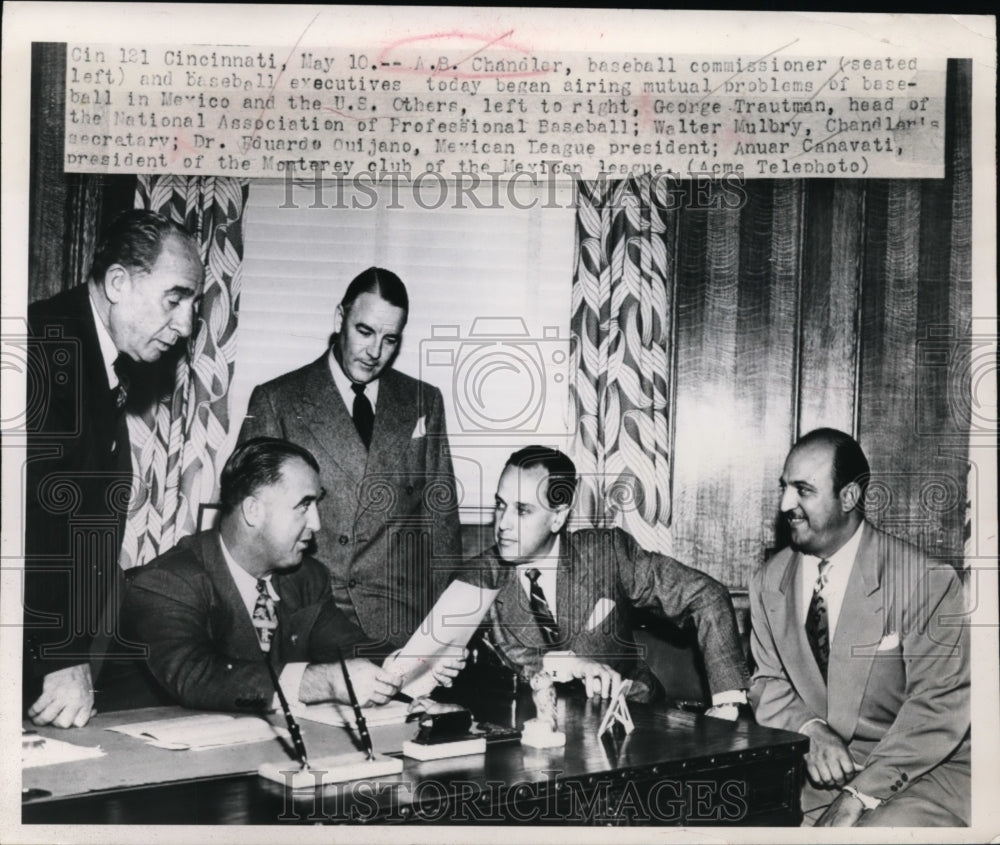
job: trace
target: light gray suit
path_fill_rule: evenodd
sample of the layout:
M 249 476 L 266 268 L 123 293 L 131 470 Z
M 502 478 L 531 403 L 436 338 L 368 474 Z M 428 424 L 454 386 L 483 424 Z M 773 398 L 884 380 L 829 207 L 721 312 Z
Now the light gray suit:
M 970 779 L 970 680 L 969 643 L 961 581 L 950 564 L 932 562 L 917 549 L 866 524 L 848 582 L 830 650 L 828 684 L 824 683 L 806 638 L 801 600 L 801 554 L 784 548 L 755 572 L 751 580 L 752 652 L 757 665 L 749 694 L 760 724 L 795 731 L 817 716 L 846 742 L 854 761 L 865 766 L 851 781 L 858 790 L 886 802 L 863 818 L 865 823 L 884 826 L 968 824 Z M 803 812 L 833 800 L 838 790 L 821 790 L 808 786 L 803 795 Z
M 254 389 L 239 440 L 261 435 L 283 437 L 310 450 L 320 464 L 320 478 L 327 495 L 319 502 L 321 529 L 317 534 L 317 557 L 329 568 L 336 604 L 373 640 L 394 648 L 403 645 L 428 612 L 462 557 L 454 475 L 447 443 L 442 396 L 437 388 L 389 368 L 381 375 L 371 445 L 367 451 L 331 375 L 327 352 L 316 361 Z

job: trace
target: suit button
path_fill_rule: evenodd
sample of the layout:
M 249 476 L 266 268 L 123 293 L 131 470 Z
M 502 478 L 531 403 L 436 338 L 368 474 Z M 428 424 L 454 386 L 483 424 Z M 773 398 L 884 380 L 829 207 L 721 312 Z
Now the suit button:
M 349 537 L 346 535 L 342 534 L 339 538 L 339 543 L 342 545 L 346 545 L 349 541 Z
M 908 780 L 908 774 L 904 772 L 900 776 L 903 782 L 909 781 Z
M 894 792 L 898 791 L 898 787 L 895 785 L 891 785 L 890 788 L 892 792 Z
M 348 587 L 352 589 L 356 587 L 357 583 L 356 579 L 351 578 L 348 583 Z

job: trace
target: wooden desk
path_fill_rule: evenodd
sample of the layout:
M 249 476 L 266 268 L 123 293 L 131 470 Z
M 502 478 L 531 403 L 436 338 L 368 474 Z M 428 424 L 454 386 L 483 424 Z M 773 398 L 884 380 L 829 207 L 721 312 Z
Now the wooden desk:
M 747 719 L 731 723 L 657 707 L 632 705 L 635 732 L 616 741 L 596 738 L 596 728 L 607 704 L 586 700 L 581 693 L 559 698 L 560 727 L 568 734 L 566 748 L 540 751 L 512 743 L 491 744 L 486 754 L 422 763 L 406 759 L 403 773 L 373 782 L 355 781 L 293 796 L 281 786 L 253 775 L 260 762 L 293 759 L 277 741 L 215 751 L 171 752 L 150 748 L 130 738 L 102 731 L 107 757 L 86 762 L 95 777 L 102 766 L 121 772 L 126 753 L 137 770 L 150 771 L 152 776 L 182 778 L 179 782 L 100 789 L 84 794 L 60 794 L 24 804 L 23 823 L 188 824 L 295 824 L 336 823 L 523 824 L 546 825 L 588 824 L 777 826 L 800 824 L 799 801 L 807 739 L 801 735 L 761 728 Z M 314 757 L 351 747 L 346 731 L 303 721 L 303 733 Z M 534 714 L 530 699 L 475 707 L 479 718 L 520 723 Z M 379 751 L 391 752 L 415 732 L 413 725 L 372 730 Z M 25 771 L 24 786 L 54 785 L 57 775 L 38 768 Z M 125 714 L 103 714 L 83 732 L 123 722 Z M 186 711 L 177 710 L 139 711 L 130 721 Z M 56 731 L 52 735 L 86 744 L 82 735 Z M 191 777 L 191 764 L 203 773 Z

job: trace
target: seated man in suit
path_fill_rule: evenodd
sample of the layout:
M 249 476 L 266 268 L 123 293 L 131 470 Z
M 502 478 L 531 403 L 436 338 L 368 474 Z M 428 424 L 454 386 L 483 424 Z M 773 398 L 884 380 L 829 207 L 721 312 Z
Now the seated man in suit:
M 219 528 L 190 536 L 138 572 L 128 590 L 122 615 L 136 639 L 148 646 L 147 668 L 174 700 L 191 708 L 258 711 L 271 708 L 275 690 L 265 660 L 272 664 L 288 697 L 304 702 L 349 701 L 339 660 L 364 641 L 364 635 L 334 606 L 327 569 L 305 553 L 320 526 L 317 505 L 323 494 L 315 459 L 305 448 L 277 438 L 255 438 L 239 446 L 224 466 L 220 481 L 221 514 Z M 360 705 L 384 704 L 399 690 L 400 679 L 367 659 L 346 659 Z M 461 664 L 438 669 L 437 680 L 447 685 Z
M 501 475 L 496 495 L 493 548 L 465 564 L 459 578 L 501 591 L 487 614 L 484 646 L 493 649 L 508 667 L 523 677 L 544 668 L 558 680 L 582 679 L 589 693 L 607 697 L 623 675 L 633 681 L 628 697 L 645 702 L 663 695 L 663 689 L 642 658 L 628 622 L 632 608 L 646 608 L 676 624 L 695 623 L 714 703 L 709 714 L 735 719 L 738 704 L 745 703 L 748 678 L 731 600 L 725 588 L 713 579 L 670 558 L 641 549 L 629 535 L 618 529 L 587 529 L 569 533 L 564 530 L 578 481 L 573 461 L 556 449 L 531 445 L 511 455 Z
M 781 479 L 781 510 L 791 529 L 791 544 L 765 563 L 751 578 L 752 650 L 757 665 L 749 695 L 761 724 L 807 734 L 811 738 L 802 808 L 807 822 L 827 826 L 952 826 L 969 824 L 970 768 L 969 645 L 961 583 L 950 563 L 932 565 L 919 550 L 876 529 L 865 520 L 862 508 L 870 469 L 860 445 L 845 432 L 820 428 L 803 436 L 789 453 Z

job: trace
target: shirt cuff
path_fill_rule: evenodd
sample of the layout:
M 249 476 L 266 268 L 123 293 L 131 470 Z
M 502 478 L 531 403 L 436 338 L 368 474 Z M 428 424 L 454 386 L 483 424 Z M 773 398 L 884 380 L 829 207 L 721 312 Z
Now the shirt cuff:
M 725 704 L 747 704 L 747 693 L 743 690 L 727 690 L 712 695 L 712 706 L 717 706 Z
M 802 724 L 797 730 L 798 733 L 804 733 L 804 729 L 809 725 L 813 723 L 817 722 L 821 723 L 825 725 L 827 724 L 825 720 L 819 717 L 813 717 Z
M 573 677 L 567 669 L 567 665 L 570 660 L 575 660 L 577 656 L 574 651 L 566 650 L 560 651 L 551 651 L 544 654 L 542 658 L 542 670 L 552 676 L 553 680 L 557 682 L 567 682 L 573 680 Z
M 308 663 L 304 662 L 286 664 L 279 677 L 279 683 L 291 708 L 300 703 L 299 694 L 302 678 Z M 272 701 L 272 710 L 279 710 L 282 706 L 276 692 Z

